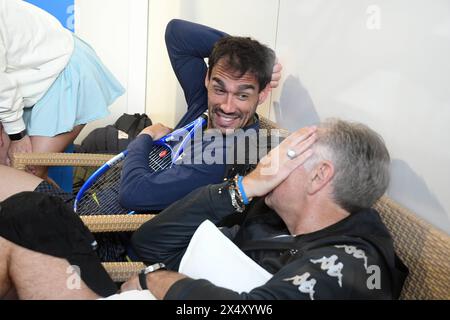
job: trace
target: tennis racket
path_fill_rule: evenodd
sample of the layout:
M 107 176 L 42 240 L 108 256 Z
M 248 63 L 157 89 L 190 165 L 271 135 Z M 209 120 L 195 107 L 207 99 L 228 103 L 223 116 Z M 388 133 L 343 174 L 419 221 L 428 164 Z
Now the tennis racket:
M 119 205 L 119 194 L 121 171 L 123 162 L 129 152 L 126 150 L 111 159 L 94 172 L 83 185 L 76 196 L 74 203 L 74 211 L 80 215 L 131 214 L 135 212 L 128 210 Z M 149 155 L 149 169 L 154 172 L 168 169 L 174 165 L 177 161 L 183 157 L 183 152 L 184 148 L 198 130 L 202 130 L 207 122 L 207 112 L 192 122 L 182 128 L 178 129 L 158 140 L 154 142 L 154 146 Z

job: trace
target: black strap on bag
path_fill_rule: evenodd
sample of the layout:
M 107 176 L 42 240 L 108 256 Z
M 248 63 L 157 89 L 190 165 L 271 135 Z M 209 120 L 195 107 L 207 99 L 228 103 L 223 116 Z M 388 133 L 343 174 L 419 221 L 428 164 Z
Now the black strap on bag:
M 76 145 L 74 150 L 78 153 L 97 153 L 116 154 L 125 150 L 130 142 L 146 127 L 151 125 L 153 123 L 146 114 L 136 114 L 132 115 L 128 114 L 123 114 L 116 122 L 114 125 L 110 125 L 100 128 L 94 130 L 82 141 L 81 145 Z M 124 132 L 126 135 L 124 136 L 119 133 Z
M 119 130 L 124 132 L 128 134 L 129 139 L 133 139 L 145 128 L 153 124 L 151 120 L 146 114 L 139 114 L 137 113 L 133 115 L 129 114 L 124 114 L 115 122 L 114 126 Z

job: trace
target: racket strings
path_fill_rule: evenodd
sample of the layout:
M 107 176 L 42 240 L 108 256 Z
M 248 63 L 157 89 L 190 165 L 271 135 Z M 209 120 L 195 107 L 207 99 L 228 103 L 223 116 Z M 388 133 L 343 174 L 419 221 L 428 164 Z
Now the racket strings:
M 121 207 L 118 200 L 122 165 L 120 163 L 109 169 L 105 174 L 98 178 L 98 180 L 94 182 L 90 189 L 86 192 L 80 200 L 77 212 L 81 215 L 95 215 L 118 214 L 125 214 L 129 211 Z
M 130 210 L 124 208 L 120 205 L 119 200 L 120 183 L 122 167 L 122 161 L 109 169 L 106 173 L 98 178 L 80 200 L 79 203 L 77 212 L 81 215 L 95 215 L 128 214 Z M 155 146 L 149 154 L 149 166 L 151 170 L 155 172 L 164 170 L 172 166 L 172 158 L 171 149 L 167 146 Z
M 160 146 L 155 146 L 152 150 L 149 155 L 149 166 L 154 172 L 164 170 L 171 167 L 173 163 L 172 162 L 172 156 L 171 149 L 167 146 L 162 145 Z

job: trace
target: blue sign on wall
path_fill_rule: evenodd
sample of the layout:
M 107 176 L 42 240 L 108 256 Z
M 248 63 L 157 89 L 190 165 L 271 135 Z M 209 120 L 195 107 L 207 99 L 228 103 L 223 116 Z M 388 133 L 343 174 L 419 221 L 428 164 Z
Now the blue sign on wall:
M 45 10 L 53 15 L 60 21 L 63 26 L 72 31 L 74 31 L 74 0 L 26 0 L 26 1 L 39 7 Z

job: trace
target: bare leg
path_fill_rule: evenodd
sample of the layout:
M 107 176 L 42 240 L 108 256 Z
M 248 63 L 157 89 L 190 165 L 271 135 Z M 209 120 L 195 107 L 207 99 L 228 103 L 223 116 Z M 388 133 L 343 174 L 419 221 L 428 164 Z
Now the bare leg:
M 70 132 L 58 135 L 54 137 L 32 136 L 31 137 L 33 152 L 38 153 L 45 153 L 62 152 L 74 141 L 81 131 L 85 125 L 79 125 Z M 34 171 L 35 175 L 43 179 L 47 178 L 48 171 L 48 167 L 34 167 Z
M 0 202 L 11 196 L 18 193 L 26 191 L 34 191 L 38 185 L 42 182 L 42 179 L 28 173 L 6 166 L 0 165 Z
M 4 299 L 12 289 L 12 284 L 9 277 L 8 270 L 9 258 L 11 254 L 11 247 L 4 239 L 0 237 L 0 299 Z
M 60 299 L 64 300 L 69 299 L 96 299 L 100 297 L 88 287 L 81 279 L 75 283 L 70 279 L 75 276 L 71 271 L 70 265 L 65 259 L 57 258 L 28 250 L 12 243 L 5 239 L 0 237 L 0 257 L 4 257 L 6 252 L 6 261 L 10 261 L 7 265 L 8 269 L 5 276 L 5 269 L 0 269 L 0 279 L 3 279 L 0 284 L 0 293 L 5 294 L 9 289 L 7 285 L 12 286 L 16 289 L 19 299 L 23 299 L 27 300 L 32 299 L 47 300 Z
M 7 154 L 10 143 L 10 140 L 8 136 L 3 129 L 2 125 L 0 123 L 0 165 L 5 165 L 9 164 L 7 162 L 8 155 Z

